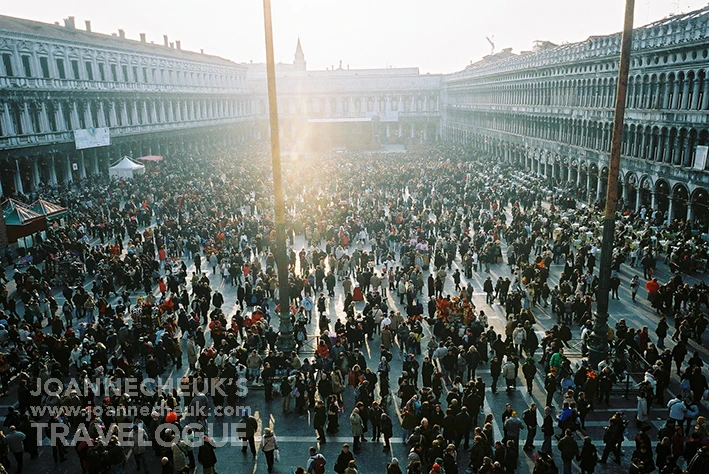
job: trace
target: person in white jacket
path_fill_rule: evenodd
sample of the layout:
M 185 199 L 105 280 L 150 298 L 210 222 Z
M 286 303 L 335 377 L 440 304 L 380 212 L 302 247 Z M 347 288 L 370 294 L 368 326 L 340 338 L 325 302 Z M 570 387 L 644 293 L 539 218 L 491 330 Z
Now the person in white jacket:
M 645 391 L 641 391 L 637 397 L 637 409 L 636 418 L 638 427 L 642 427 L 649 422 L 649 409 L 648 404 L 647 395 Z

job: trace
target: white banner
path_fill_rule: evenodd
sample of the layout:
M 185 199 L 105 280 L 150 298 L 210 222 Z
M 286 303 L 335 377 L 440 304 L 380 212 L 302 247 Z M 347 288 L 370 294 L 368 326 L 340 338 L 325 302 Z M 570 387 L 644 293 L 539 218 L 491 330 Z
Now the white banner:
M 108 127 L 81 129 L 74 131 L 75 137 L 75 144 L 77 150 L 111 145 L 110 144 L 110 132 Z

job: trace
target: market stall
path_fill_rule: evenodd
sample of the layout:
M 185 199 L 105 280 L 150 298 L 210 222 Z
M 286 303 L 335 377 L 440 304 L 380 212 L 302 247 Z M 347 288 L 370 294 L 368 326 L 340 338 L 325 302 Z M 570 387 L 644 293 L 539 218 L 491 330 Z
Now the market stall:
M 145 173 L 145 166 L 135 162 L 126 156 L 119 162 L 109 168 L 109 175 L 118 179 L 130 179 L 134 177 Z

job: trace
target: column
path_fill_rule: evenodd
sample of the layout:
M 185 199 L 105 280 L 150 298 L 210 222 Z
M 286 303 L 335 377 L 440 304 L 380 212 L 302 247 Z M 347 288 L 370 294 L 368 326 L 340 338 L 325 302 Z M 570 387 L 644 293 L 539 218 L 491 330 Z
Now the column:
M 599 174 L 597 177 L 597 184 L 596 195 L 596 199 L 600 199 L 602 192 L 602 185 L 603 181 L 599 170 Z
M 79 164 L 80 179 L 85 179 L 86 177 L 86 172 L 84 154 L 84 153 L 83 149 L 80 153 Z
M 398 137 L 401 138 L 402 138 L 402 125 L 400 121 L 398 124 Z
M 49 177 L 50 185 L 54 186 L 58 185 L 57 184 L 56 165 L 55 156 L 53 155 L 52 154 L 49 169 Z
M 103 101 L 99 101 L 99 109 L 98 113 L 97 122 L 98 127 L 109 127 L 113 124 L 107 123 L 106 122 L 106 116 L 105 112 L 104 103 Z
M 38 108 L 40 115 L 40 120 L 42 131 L 47 132 L 51 131 L 47 110 L 45 104 L 42 102 L 38 102 Z
M 32 180 L 34 188 L 37 189 L 38 186 L 41 181 L 41 179 L 38 167 L 38 159 L 33 159 L 32 162 Z
M 590 201 L 591 196 L 590 194 L 590 190 L 591 174 L 589 169 L 586 174 L 587 174 L 586 179 L 586 193 L 589 203 Z
M 636 188 L 636 194 L 635 211 L 636 213 L 640 211 L 641 205 L 641 192 L 640 188 Z
M 24 191 L 21 177 L 19 161 L 18 159 L 15 160 L 16 170 L 14 176 L 14 177 L 16 192 L 20 194 L 24 194 Z
M 628 197 L 629 191 L 628 193 L 629 184 L 627 183 L 623 183 L 622 190 L 622 196 L 623 202 L 627 207 L 628 201 Z M 637 200 L 637 190 L 636 192 L 636 202 Z
M 669 197 L 669 205 L 667 213 L 667 217 L 666 221 L 668 225 L 671 221 L 672 222 L 674 215 L 674 198 L 671 194 Z
M 99 167 L 98 151 L 94 150 L 94 156 L 92 161 L 93 167 L 93 174 L 96 175 L 100 174 Z
M 651 208 L 653 211 L 657 209 L 656 191 L 652 191 L 651 194 Z
M 687 203 L 687 221 L 692 222 L 694 218 L 694 205 L 690 198 Z
M 386 138 L 390 138 L 391 132 L 390 128 L 391 128 L 389 123 L 387 123 L 386 126 Z
M 699 79 L 695 77 L 694 81 L 693 82 L 693 91 L 691 104 L 690 106 L 691 110 L 697 110 L 699 95 L 700 94 L 699 87 Z
M 110 110 L 109 111 L 109 117 L 111 124 L 111 126 L 115 126 L 114 127 L 118 125 L 115 102 L 110 102 L 109 105 Z
M 72 120 L 71 129 L 74 130 L 79 129 L 80 125 L 78 107 L 76 102 L 72 102 L 71 105 L 71 122 Z
M 69 183 L 73 181 L 72 174 L 72 168 L 70 156 L 68 153 L 65 160 L 66 164 L 65 169 L 65 183 Z
M 410 138 L 413 139 L 415 135 L 414 126 L 414 124 L 411 124 L 411 127 Z

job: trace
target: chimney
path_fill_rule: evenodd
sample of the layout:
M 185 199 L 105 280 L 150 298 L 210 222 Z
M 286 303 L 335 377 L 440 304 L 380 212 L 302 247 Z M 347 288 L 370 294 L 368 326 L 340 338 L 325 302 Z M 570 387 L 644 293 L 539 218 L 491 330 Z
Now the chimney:
M 175 46 L 177 50 L 181 50 L 181 42 L 182 41 L 178 40 L 175 42 Z
M 85 20 L 86 30 L 87 32 L 91 32 L 91 21 L 89 20 Z
M 119 29 L 118 32 L 118 34 L 121 39 L 125 39 L 125 31 L 123 29 Z
M 144 33 L 140 33 L 140 42 L 142 43 L 146 43 L 146 34 Z
M 73 16 L 69 16 L 68 18 L 64 19 L 64 23 L 66 28 L 69 29 L 75 29 L 75 17 Z
M 174 43 L 172 42 L 169 43 L 169 48 L 174 49 Z
M 200 52 L 202 54 L 204 54 L 204 49 L 201 49 Z
M 168 37 L 168 35 L 163 35 L 164 41 L 164 46 L 167 47 L 169 46 Z

